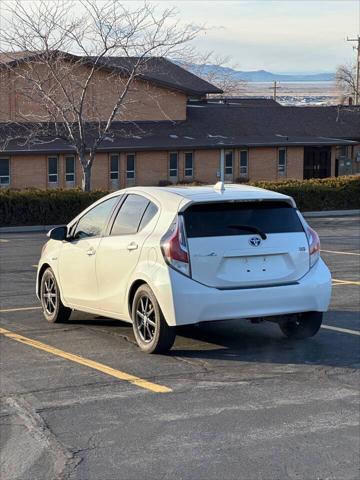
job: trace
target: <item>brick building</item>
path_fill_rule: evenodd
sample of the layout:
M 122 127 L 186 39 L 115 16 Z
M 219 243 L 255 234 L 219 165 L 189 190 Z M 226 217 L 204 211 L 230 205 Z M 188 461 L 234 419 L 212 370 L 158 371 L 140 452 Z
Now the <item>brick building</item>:
M 215 183 L 219 175 L 220 151 L 225 148 L 225 177 L 227 181 L 256 180 L 297 179 L 329 176 L 360 172 L 360 107 L 284 107 L 271 100 L 261 99 L 213 99 L 209 94 L 220 94 L 221 90 L 163 58 L 154 58 L 146 63 L 146 69 L 134 82 L 128 94 L 126 106 L 115 119 L 110 132 L 100 146 L 92 169 L 92 189 L 109 189 L 122 188 L 129 185 L 156 185 L 160 182 L 190 182 L 195 180 L 208 183 Z M 21 63 L 29 54 L 20 52 L 17 58 L 0 56 L 0 183 L 2 187 L 21 188 L 32 187 L 47 188 L 54 187 L 69 188 L 81 185 L 81 167 L 71 144 L 58 137 L 38 98 L 27 93 L 26 83 L 12 77 L 14 68 L 29 68 Z M 126 76 L 126 68 L 133 59 L 108 57 L 97 71 L 89 92 L 86 114 L 89 125 L 95 117 L 106 119 Z M 32 137 L 27 133 L 42 121 L 47 124 L 47 135 Z M 82 77 L 91 66 L 92 59 L 87 57 L 80 65 L 77 74 Z M 65 69 L 67 61 L 71 62 L 74 56 L 66 54 Z

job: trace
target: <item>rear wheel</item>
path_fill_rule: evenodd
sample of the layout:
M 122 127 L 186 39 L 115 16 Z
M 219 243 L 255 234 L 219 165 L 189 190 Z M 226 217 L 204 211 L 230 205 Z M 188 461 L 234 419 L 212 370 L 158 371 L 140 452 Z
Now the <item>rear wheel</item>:
M 284 335 L 290 338 L 297 339 L 301 339 L 308 338 L 314 336 L 318 332 L 322 324 L 323 312 L 305 312 L 303 313 L 291 316 L 287 319 L 279 323 L 279 326 Z
M 50 266 L 44 273 L 41 280 L 40 293 L 41 302 L 45 319 L 51 323 L 58 323 L 65 322 L 70 317 L 72 310 L 64 306 L 61 300 L 59 289 L 55 276 Z
M 137 290 L 133 301 L 132 310 L 132 317 L 134 334 L 137 342 L 141 350 L 147 353 L 163 353 L 171 349 L 176 336 L 176 331 L 175 327 L 169 327 L 167 324 L 154 294 L 148 285 L 144 284 Z

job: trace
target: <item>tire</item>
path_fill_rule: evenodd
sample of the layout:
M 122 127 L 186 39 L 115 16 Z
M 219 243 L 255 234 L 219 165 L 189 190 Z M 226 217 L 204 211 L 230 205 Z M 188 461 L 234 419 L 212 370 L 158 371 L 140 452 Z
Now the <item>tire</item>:
M 71 314 L 72 310 L 64 306 L 61 300 L 59 289 L 55 276 L 51 268 L 50 267 L 45 270 L 41 280 L 40 291 L 40 297 L 43 310 L 43 314 L 46 320 L 50 323 L 61 323 L 67 321 Z
M 303 339 L 311 337 L 315 335 L 319 330 L 321 326 L 323 317 L 323 312 L 307 312 L 299 314 L 288 317 L 288 319 L 279 323 L 279 327 L 285 336 L 292 339 Z
M 132 306 L 132 317 L 134 334 L 138 345 L 142 351 L 150 354 L 157 353 L 164 353 L 171 349 L 176 337 L 176 328 L 168 326 L 154 294 L 148 285 L 144 284 L 138 288 L 135 294 Z

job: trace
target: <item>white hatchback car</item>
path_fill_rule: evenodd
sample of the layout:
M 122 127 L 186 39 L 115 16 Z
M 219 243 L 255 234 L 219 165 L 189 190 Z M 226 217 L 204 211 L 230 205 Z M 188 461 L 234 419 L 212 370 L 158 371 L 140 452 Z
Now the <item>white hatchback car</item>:
M 248 318 L 256 322 L 268 320 L 278 323 L 283 333 L 288 337 L 303 338 L 315 335 L 321 326 L 323 312 L 328 308 L 331 292 L 331 274 L 320 257 L 320 242 L 317 234 L 306 222 L 298 210 L 292 197 L 249 186 L 227 185 L 224 191 L 218 185 L 202 187 L 134 187 L 112 193 L 91 205 L 67 225 L 52 229 L 49 233 L 50 240 L 44 245 L 38 267 L 36 292 L 41 301 L 45 318 L 50 322 L 66 321 L 74 309 L 122 320 L 132 323 L 136 340 L 142 350 L 149 353 L 163 352 L 171 348 L 175 338 L 176 326 L 216 320 Z

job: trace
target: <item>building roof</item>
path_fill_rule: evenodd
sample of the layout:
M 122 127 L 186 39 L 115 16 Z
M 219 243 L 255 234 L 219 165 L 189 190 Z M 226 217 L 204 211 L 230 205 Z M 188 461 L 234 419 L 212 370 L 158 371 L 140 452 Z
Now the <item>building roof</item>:
M 208 93 L 213 93 L 220 94 L 224 92 L 220 89 L 178 65 L 163 57 L 152 57 L 147 59 L 140 67 L 140 76 L 147 80 L 169 88 L 173 88 L 194 95 L 204 95 Z M 113 57 L 105 57 L 102 64 L 108 68 L 117 69 L 124 72 L 129 72 L 139 59 L 136 57 Z M 94 57 L 82 57 L 86 60 L 94 61 Z
M 236 105 L 209 104 L 205 105 L 188 105 L 187 121 L 133 122 L 114 122 L 110 132 L 99 147 L 99 151 L 173 150 L 201 148 L 229 148 L 244 147 L 346 145 L 360 142 L 360 107 L 314 107 L 246 108 Z M 12 129 L 11 137 L 19 139 L 8 142 L 5 147 L 8 152 L 61 152 L 74 151 L 73 146 L 56 136 L 52 124 L 49 124 L 46 131 L 38 132 L 32 142 L 21 141 L 20 137 L 27 138 L 33 129 L 31 124 L 18 125 L 0 124 L 0 139 L 9 137 L 8 133 Z M 88 126 L 89 143 L 92 137 L 91 126 Z
M 149 57 L 142 60 L 138 70 L 137 76 L 152 83 L 168 88 L 174 89 L 195 96 L 203 96 L 209 93 L 222 94 L 222 90 L 167 59 L 162 57 Z M 139 60 L 139 57 L 127 57 L 107 56 L 98 61 L 99 68 L 102 68 L 117 72 L 122 75 L 128 75 Z M 0 53 L 0 64 L 11 65 L 43 55 L 41 52 L 37 53 L 29 52 Z M 53 51 L 52 54 L 62 56 L 68 60 L 79 62 L 93 65 L 97 57 L 89 56 L 79 56 L 62 52 Z

